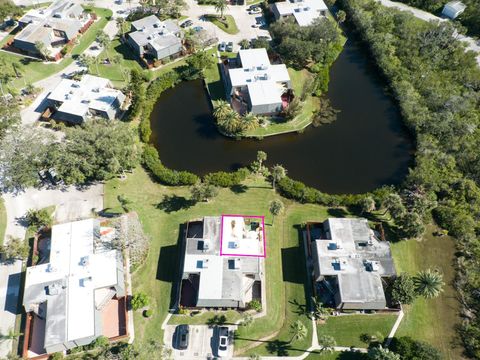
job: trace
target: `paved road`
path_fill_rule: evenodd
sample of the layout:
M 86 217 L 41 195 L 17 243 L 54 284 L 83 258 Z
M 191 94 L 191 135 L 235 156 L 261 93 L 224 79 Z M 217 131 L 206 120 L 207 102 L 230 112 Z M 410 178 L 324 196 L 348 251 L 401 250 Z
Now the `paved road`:
M 201 26 L 209 32 L 215 35 L 220 41 L 230 42 L 230 41 L 234 43 L 234 50 L 237 51 L 239 42 L 244 39 L 252 39 L 261 36 L 269 36 L 268 30 L 264 29 L 254 28 L 253 25 L 257 22 L 256 19 L 262 16 L 261 14 L 253 15 L 248 14 L 246 5 L 230 5 L 224 14 L 232 15 L 236 23 L 239 30 L 240 30 L 238 34 L 232 35 L 226 33 L 210 22 L 201 20 L 202 15 L 209 14 L 217 14 L 213 6 L 199 6 L 195 0 L 186 0 L 189 9 L 183 13 L 191 19 L 195 26 Z
M 10 236 L 24 239 L 26 230 L 23 218 L 29 209 L 39 209 L 56 205 L 55 222 L 63 222 L 70 221 L 91 216 L 92 209 L 103 210 L 103 184 L 98 184 L 81 191 L 73 187 L 63 189 L 28 189 L 24 192 L 16 195 L 12 194 L 4 194 L 5 205 L 7 212 L 7 223 L 4 242 L 7 243 Z M 5 334 L 14 327 L 17 308 L 21 268 L 22 264 L 19 260 L 12 264 L 0 264 L 0 333 Z M 0 346 L 0 358 L 4 357 L 11 351 L 12 341 L 1 341 Z
M 441 22 L 449 20 L 434 15 L 430 13 L 407 5 L 402 3 L 395 2 L 388 0 L 378 0 L 383 6 L 400 9 L 399 10 L 411 12 L 414 16 L 425 21 L 439 21 Z M 480 66 L 480 43 L 474 39 L 463 35 L 459 35 L 457 39 L 467 43 L 467 50 L 473 51 L 477 53 L 476 59 L 479 66 Z

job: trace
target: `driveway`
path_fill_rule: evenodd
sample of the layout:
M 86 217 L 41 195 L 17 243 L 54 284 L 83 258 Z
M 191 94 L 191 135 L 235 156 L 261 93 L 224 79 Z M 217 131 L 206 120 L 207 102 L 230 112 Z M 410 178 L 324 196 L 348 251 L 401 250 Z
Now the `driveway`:
M 239 34 L 232 35 L 225 32 L 209 21 L 202 20 L 202 15 L 209 14 L 217 14 L 213 6 L 208 6 L 198 5 L 195 0 L 186 0 L 189 8 L 183 14 L 193 21 L 193 26 L 200 26 L 219 39 L 219 42 L 234 42 L 234 51 L 238 51 L 238 44 L 241 40 L 246 39 L 250 40 L 262 36 L 269 36 L 268 30 L 264 29 L 254 28 L 253 25 L 257 22 L 257 18 L 261 17 L 261 14 L 253 15 L 248 14 L 246 5 L 230 5 L 224 14 L 230 15 L 234 18 L 239 30 Z
M 173 344 L 176 344 L 175 331 L 176 326 L 172 325 L 167 325 L 164 334 L 164 342 L 166 346 L 173 349 L 173 355 L 174 359 L 178 359 L 191 360 L 212 358 L 217 355 L 218 343 L 218 338 L 216 330 L 205 325 L 190 325 L 189 344 L 187 350 L 179 350 L 174 348 Z M 228 350 L 228 354 L 225 358 L 229 359 L 233 358 L 233 345 L 229 345 Z M 229 326 L 229 330 L 232 332 L 235 328 L 233 326 Z
M 91 216 L 92 209 L 103 210 L 103 184 L 98 184 L 82 190 L 72 187 L 61 189 L 28 189 L 24 192 L 16 195 L 12 194 L 3 194 L 7 215 L 7 222 L 4 243 L 8 242 L 9 236 L 25 239 L 26 230 L 23 219 L 28 209 L 39 209 L 51 206 L 56 206 L 55 217 L 55 222 L 63 222 L 75 220 Z M 0 263 L 0 334 L 7 334 L 9 330 L 14 328 L 16 315 L 21 312 L 21 304 L 18 304 L 19 289 L 22 269 L 22 261 L 17 261 L 12 264 Z M 0 342 L 0 358 L 5 357 L 11 350 L 12 342 L 8 340 Z

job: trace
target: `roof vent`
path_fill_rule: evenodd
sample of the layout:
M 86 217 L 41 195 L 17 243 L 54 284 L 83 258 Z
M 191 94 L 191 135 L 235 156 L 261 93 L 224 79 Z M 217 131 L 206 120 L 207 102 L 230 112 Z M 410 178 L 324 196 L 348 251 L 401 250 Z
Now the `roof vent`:
M 89 264 L 89 257 L 88 255 L 83 257 L 82 257 L 80 261 L 80 264 L 85 267 L 86 266 L 90 265 Z

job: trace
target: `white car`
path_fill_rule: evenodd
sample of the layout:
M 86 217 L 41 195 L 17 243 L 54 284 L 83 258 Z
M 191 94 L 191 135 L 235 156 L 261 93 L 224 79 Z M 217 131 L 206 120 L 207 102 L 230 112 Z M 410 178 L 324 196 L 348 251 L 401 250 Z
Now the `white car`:
M 229 335 L 228 337 L 229 332 L 228 327 L 220 327 L 219 330 L 219 338 L 217 356 L 220 357 L 227 357 L 228 355 L 228 351 Z
M 260 14 L 262 11 L 260 7 L 256 7 L 251 9 L 247 12 L 251 15 Z

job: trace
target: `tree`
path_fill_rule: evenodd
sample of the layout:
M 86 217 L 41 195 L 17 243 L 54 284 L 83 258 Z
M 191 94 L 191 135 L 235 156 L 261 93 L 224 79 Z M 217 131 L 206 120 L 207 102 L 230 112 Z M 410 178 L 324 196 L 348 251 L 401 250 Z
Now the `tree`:
M 94 57 L 85 54 L 81 54 L 78 59 L 79 64 L 82 66 L 86 67 L 88 71 L 93 64 L 96 64 L 96 61 Z M 97 75 L 98 73 L 98 64 L 97 66 Z
M 269 210 L 272 215 L 272 224 L 273 226 L 275 216 L 280 215 L 284 210 L 284 205 L 282 201 L 277 199 L 274 200 L 270 202 Z
M 442 274 L 437 271 L 432 271 L 431 269 L 427 269 L 419 272 L 413 279 L 416 289 L 416 293 L 428 299 L 437 297 L 443 290 L 444 283 Z
M 328 335 L 320 335 L 318 338 L 318 342 L 321 347 L 321 352 L 324 353 L 329 353 L 333 352 L 336 345 L 336 341 L 332 336 Z
M 243 49 L 248 49 L 250 46 L 250 41 L 247 39 L 242 39 L 239 44 L 242 50 Z
M 211 68 L 215 63 L 215 58 L 205 51 L 201 50 L 196 52 L 186 59 L 186 62 L 189 68 L 193 70 L 192 72 L 189 72 L 189 79 L 192 79 L 200 77 L 203 78 L 205 77 L 204 70 Z
M 148 305 L 149 304 L 149 300 L 148 296 L 145 293 L 141 292 L 137 292 L 139 293 L 134 294 L 131 300 L 131 306 L 133 310 L 137 310 L 142 308 Z
M 36 41 L 35 43 L 35 47 L 44 60 L 47 60 L 47 58 L 49 55 L 49 51 L 45 45 L 42 41 Z
M 341 10 L 339 10 L 336 15 L 336 18 L 339 23 L 343 23 L 346 19 L 346 15 L 345 11 Z
M 406 273 L 401 273 L 394 281 L 391 291 L 392 300 L 397 303 L 404 304 L 411 304 L 414 300 L 416 296 L 415 286 L 414 281 L 412 277 Z
M 0 334 L 0 341 L 5 340 L 16 340 L 20 338 L 20 337 L 24 334 L 20 332 L 16 332 L 12 327 L 6 334 Z
M 308 331 L 305 325 L 299 320 L 297 320 L 297 321 L 290 325 L 290 332 L 292 335 L 292 337 L 289 342 L 291 343 L 291 342 L 300 340 L 304 339 L 307 335 Z
M 375 200 L 370 196 L 365 196 L 361 198 L 360 204 L 362 213 L 370 213 L 376 209 L 376 207 Z
M 99 30 L 96 35 L 96 41 L 103 47 L 107 54 L 107 57 L 110 58 L 109 51 L 109 49 L 108 48 L 111 42 L 110 38 L 109 37 L 103 30 Z
M 71 127 L 66 129 L 66 135 L 63 142 L 52 147 L 49 156 L 49 160 L 55 163 L 55 167 L 61 178 L 68 184 L 77 184 L 89 181 L 97 181 L 108 180 L 136 167 L 139 162 L 139 146 L 137 142 L 135 130 L 128 124 L 116 121 L 94 120 L 92 119 L 80 127 Z
M 246 327 L 250 326 L 253 322 L 253 320 L 254 320 L 252 315 L 247 313 L 243 318 L 241 323 L 239 324 L 242 326 Z
M 441 360 L 443 357 L 439 350 L 436 349 L 428 343 L 410 338 L 411 337 L 401 337 L 399 338 L 393 338 L 391 345 L 391 349 L 396 353 L 404 360 Z
M 231 111 L 232 109 L 227 101 L 223 100 L 219 100 L 216 105 L 214 109 L 213 114 L 216 119 L 223 118 L 228 115 Z
M 397 219 L 401 217 L 405 214 L 406 210 L 401 198 L 397 193 L 389 193 L 382 203 L 382 206 L 385 210 L 385 215 L 388 211 L 394 219 Z
M 26 219 L 29 225 L 29 226 L 33 227 L 37 230 L 42 229 L 40 228 L 46 227 L 48 228 L 52 226 L 53 222 L 53 220 L 51 214 L 45 209 L 41 209 L 37 210 L 33 209 L 29 209 L 31 210 L 28 210 L 26 215 Z
M 421 237 L 424 233 L 426 228 L 419 214 L 415 212 L 407 212 L 401 217 L 398 222 L 403 232 L 403 236 L 406 238 L 417 238 Z
M 369 359 L 374 360 L 401 360 L 400 356 L 399 355 L 392 352 L 389 349 L 385 348 L 384 349 L 381 345 L 377 347 L 373 347 L 368 350 L 368 355 Z
M 259 171 L 263 170 L 263 162 L 267 160 L 267 154 L 263 151 L 259 151 L 258 150 L 256 159 L 259 165 Z
M 0 252 L 3 256 L 3 259 L 7 261 L 7 262 L 15 260 L 24 260 L 28 258 L 30 250 L 30 248 L 27 242 L 22 240 L 18 238 L 10 237 L 8 241 L 4 244 L 0 246 Z
M 117 27 L 119 28 L 122 39 L 127 31 L 127 23 L 125 19 L 126 18 L 121 17 L 117 17 L 116 20 Z
M 287 174 L 287 170 L 281 165 L 278 164 L 273 166 L 271 172 L 273 189 L 275 189 L 275 187 L 276 183 L 283 179 Z
M 217 187 L 208 183 L 206 183 L 198 182 L 198 183 L 192 186 L 190 190 L 192 199 L 197 202 L 203 201 L 207 202 L 212 198 L 216 196 L 217 196 L 219 191 Z
M 254 114 L 250 112 L 240 118 L 240 121 L 242 130 L 252 130 L 258 127 L 259 123 L 259 121 L 258 117 Z
M 225 0 L 215 0 L 214 5 L 215 11 L 219 13 L 222 20 L 225 20 L 224 12 L 227 10 L 228 6 Z
M 9 100 L 4 97 L 0 102 L 0 143 L 5 136 L 8 130 L 14 127 L 19 124 L 21 120 L 17 102 L 13 99 Z
M 221 118 L 217 118 L 217 123 L 222 131 L 227 134 L 236 134 L 241 131 L 241 126 L 239 116 L 237 112 L 232 109 L 230 109 L 230 110 L 225 116 Z
M 260 360 L 260 356 L 256 354 L 252 354 L 249 356 L 249 360 Z
M 331 312 L 329 308 L 324 307 L 323 303 L 316 298 L 317 297 L 312 297 L 313 312 L 313 316 L 318 320 L 326 320 L 328 316 L 329 316 Z

